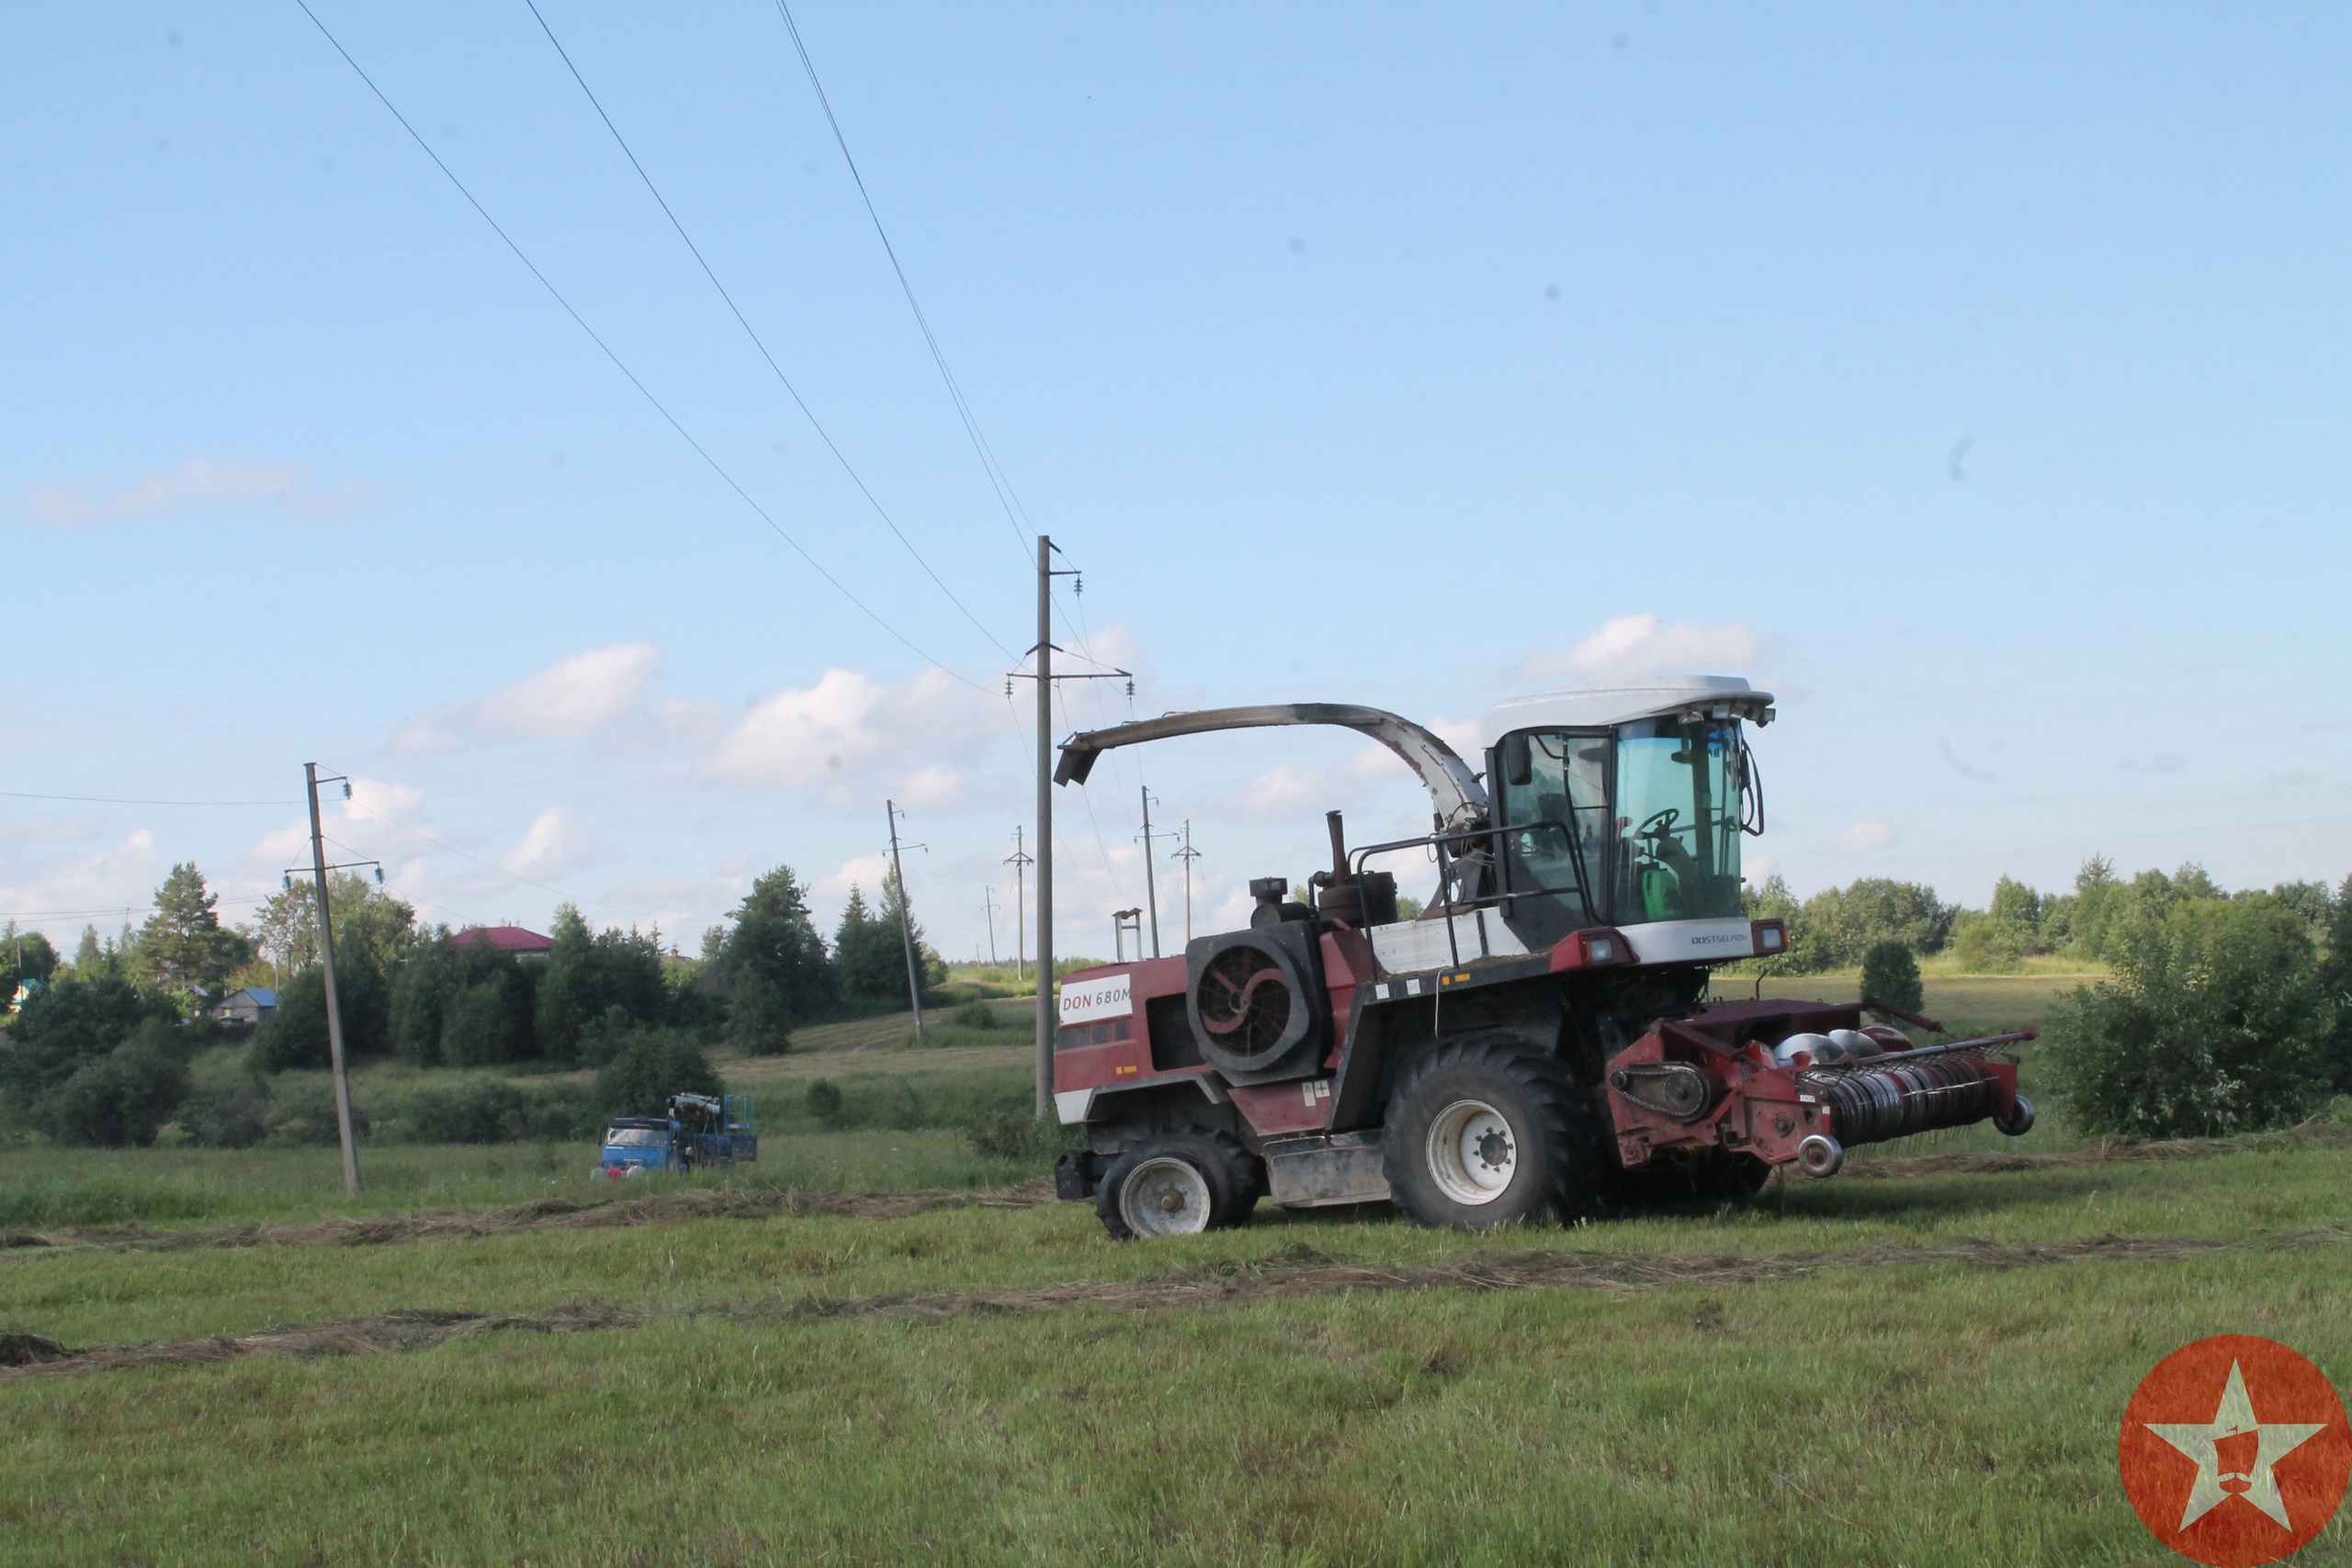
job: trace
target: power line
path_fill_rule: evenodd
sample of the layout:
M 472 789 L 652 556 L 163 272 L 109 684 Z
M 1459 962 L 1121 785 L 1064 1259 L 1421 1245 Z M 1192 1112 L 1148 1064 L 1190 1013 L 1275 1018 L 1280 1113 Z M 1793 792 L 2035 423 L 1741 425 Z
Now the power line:
M 101 797 L 7 791 L 0 791 L 0 797 L 63 802 L 158 807 L 292 807 L 300 803 L 285 800 L 177 800 L 118 797 Z
M 939 590 L 990 643 L 1009 658 L 1015 657 L 959 599 L 901 530 L 818 419 L 739 307 L 588 85 L 533 0 L 524 0 L 546 36 L 645 186 L 714 288 L 805 418 L 865 499 Z
M 983 468 L 983 473 L 1015 534 L 1016 546 L 1026 561 L 1031 536 L 1036 532 L 961 389 L 889 239 L 814 66 L 813 62 L 785 0 L 776 0 L 777 8 L 812 88 L 931 355 Z M 1064 627 L 1071 626 L 1067 612 L 1061 612 Z
M 908 279 L 857 166 L 786 0 L 776 0 L 777 8 L 815 94 L 927 346 L 991 486 L 1015 535 L 1016 546 L 1027 556 L 1029 535 L 1035 531 L 977 422 Z
M 403 129 L 564 311 L 712 471 L 822 579 L 876 626 L 924 660 L 976 689 L 985 689 L 929 654 L 859 599 L 802 547 L 683 425 L 587 321 L 472 194 L 311 8 L 308 0 L 295 0 L 313 24 Z

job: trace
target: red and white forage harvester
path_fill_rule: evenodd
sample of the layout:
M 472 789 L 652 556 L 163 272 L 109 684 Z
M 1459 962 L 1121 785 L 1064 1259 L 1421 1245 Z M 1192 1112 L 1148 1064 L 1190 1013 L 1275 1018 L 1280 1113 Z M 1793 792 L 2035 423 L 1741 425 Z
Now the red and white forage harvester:
M 2000 1047 L 2032 1037 L 2030 1031 L 1918 1048 L 1898 1029 L 1863 1023 L 1863 1005 L 1769 999 L 1706 1004 L 1711 965 L 1786 950 L 1782 923 L 1747 919 L 1741 900 L 1740 844 L 1765 825 L 1760 778 L 1743 728 L 1770 722 L 1772 698 L 1736 678 L 1702 678 L 1550 694 L 1506 702 L 1489 715 L 1483 775 L 1429 729 L 1376 708 L 1292 704 L 1177 714 L 1074 736 L 1062 746 L 1057 783 L 1081 782 L 1104 750 L 1238 727 L 1337 725 L 1364 733 L 1401 757 L 1433 797 L 1432 831 L 1409 840 L 1348 848 L 1338 812 L 1328 814 L 1332 863 L 1296 903 L 1283 878 L 1259 879 L 1250 927 L 1193 940 L 1183 955 L 1078 970 L 1063 981 L 1053 1078 L 1059 1118 L 1088 1134 L 1056 1168 L 1060 1196 L 1092 1200 L 1115 1236 L 1187 1234 L 1245 1221 L 1261 1197 L 1293 1208 L 1390 1200 L 1421 1224 L 1474 1228 L 1547 1211 L 1582 1216 L 1647 1198 L 1753 1196 L 1773 1167 L 1792 1162 L 1815 1178 L 1836 1174 L 1848 1146 L 1991 1119 L 2003 1133 L 2023 1134 L 2035 1115 Z M 1400 853 L 1437 863 L 1439 882 L 1424 912 L 1400 919 L 1395 876 L 1371 863 Z M 1873 1002 L 1871 1010 L 1934 1030 L 1934 1023 Z

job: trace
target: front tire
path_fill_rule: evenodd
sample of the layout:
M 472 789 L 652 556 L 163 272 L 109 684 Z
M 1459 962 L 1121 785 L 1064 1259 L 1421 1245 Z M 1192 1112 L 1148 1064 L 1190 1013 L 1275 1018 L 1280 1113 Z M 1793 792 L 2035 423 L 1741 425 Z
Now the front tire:
M 1583 1124 L 1577 1091 L 1556 1059 L 1516 1035 L 1471 1036 L 1442 1045 L 1410 1067 L 1392 1093 L 1385 1125 L 1384 1162 L 1395 1202 L 1414 1222 L 1435 1227 L 1479 1230 L 1545 1212 L 1589 1213 L 1599 1207 L 1586 1151 L 1577 1136 Z
M 1098 1216 L 1111 1235 L 1121 1240 L 1192 1235 L 1244 1223 L 1259 1196 L 1247 1155 L 1229 1134 L 1175 1134 L 1149 1139 L 1115 1157 L 1105 1170 L 1095 1198 Z

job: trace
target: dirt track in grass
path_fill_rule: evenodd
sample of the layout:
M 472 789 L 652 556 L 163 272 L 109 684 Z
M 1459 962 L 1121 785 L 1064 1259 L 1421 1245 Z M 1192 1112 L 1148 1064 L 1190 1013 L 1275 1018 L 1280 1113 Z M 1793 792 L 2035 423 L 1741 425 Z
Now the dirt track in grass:
M 150 1228 L 136 1224 L 0 1234 L 0 1248 L 85 1248 L 107 1250 L 164 1250 L 288 1247 L 373 1247 L 421 1241 L 502 1236 L 540 1228 L 588 1229 L 683 1223 L 705 1219 L 824 1215 L 886 1220 L 953 1208 L 1025 1209 L 1054 1201 L 1050 1183 L 1041 1180 L 1009 1189 L 987 1191 L 918 1190 L 841 1193 L 747 1187 L 701 1189 L 605 1200 L 548 1199 L 490 1210 L 427 1210 L 410 1213 L 286 1224 Z
M 929 1190 L 843 1193 L 757 1187 L 727 1187 L 586 1200 L 554 1198 L 489 1210 L 442 1209 L 381 1216 L 334 1217 L 301 1223 L 148 1228 L 139 1224 L 0 1233 L 0 1253 L 9 1249 L 176 1250 L 193 1248 L 376 1247 L 424 1241 L 494 1237 L 538 1229 L 620 1227 L 684 1223 L 705 1219 L 812 1216 L 892 1219 L 947 1209 L 1028 1209 L 1055 1201 L 1049 1181 L 1038 1179 L 1013 1188 L 982 1191 Z M 1985 1152 L 1849 1160 L 1839 1180 L 2013 1173 L 2123 1162 L 2178 1161 L 2254 1151 L 2352 1147 L 2352 1127 L 2316 1120 L 2286 1131 L 2236 1137 L 2147 1142 L 2117 1139 L 2047 1155 Z
M 666 1317 L 781 1325 L 886 1316 L 935 1320 L 1088 1309 L 1142 1311 L 1200 1310 L 1305 1296 L 1455 1289 L 1479 1292 L 1558 1289 L 1635 1291 L 1675 1285 L 1747 1286 L 1834 1269 L 1936 1265 L 2001 1270 L 2092 1261 L 2178 1260 L 2225 1252 L 2321 1247 L 2352 1241 L 2352 1225 L 2335 1224 L 2245 1242 L 2190 1237 L 2097 1237 L 2042 1245 L 1966 1241 L 1938 1245 L 1888 1244 L 1845 1250 L 1763 1256 L 1487 1249 L 1441 1266 L 1348 1265 L 1295 1244 L 1264 1259 L 1207 1265 L 1141 1280 L 1078 1282 L 999 1292 L 924 1292 L 799 1299 L 676 1313 L 639 1312 L 588 1299 L 530 1314 L 406 1311 L 270 1328 L 255 1334 L 77 1348 L 25 1331 L 0 1334 L 0 1382 L 153 1366 L 213 1364 L 260 1355 L 304 1359 L 429 1349 L 463 1337 L 508 1332 L 566 1334 L 632 1327 Z
M 1840 1179 L 1874 1179 L 1954 1174 L 1996 1174 L 2124 1162 L 2159 1162 L 2196 1159 L 2248 1152 L 2352 1147 L 2352 1127 L 2316 1117 L 2295 1127 L 2276 1132 L 2227 1137 L 2141 1142 L 2126 1138 L 2108 1139 L 2064 1151 L 2047 1154 L 1989 1152 L 1852 1159 L 1846 1166 Z

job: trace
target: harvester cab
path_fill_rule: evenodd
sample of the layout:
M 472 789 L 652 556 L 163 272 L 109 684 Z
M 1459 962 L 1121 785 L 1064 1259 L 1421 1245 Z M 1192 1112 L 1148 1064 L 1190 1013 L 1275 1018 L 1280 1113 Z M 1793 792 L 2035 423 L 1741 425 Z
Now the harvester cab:
M 1752 1195 L 1775 1165 L 1834 1175 L 1847 1145 L 1986 1119 L 2013 1133 L 2032 1123 L 2011 1063 L 1993 1054 L 2029 1032 L 1923 1048 L 1884 1023 L 1865 1029 L 1861 1005 L 1763 1000 L 1706 1005 L 1712 964 L 1785 952 L 1785 926 L 1745 913 L 1740 847 L 1766 826 L 1761 776 L 1746 735 L 1773 718 L 1772 698 L 1736 678 L 1706 677 L 1547 694 L 1500 704 L 1488 716 L 1482 772 L 1427 728 L 1375 708 L 1296 704 L 1177 714 L 1075 736 L 1063 743 L 1057 782 L 1082 782 L 1102 751 L 1143 741 L 1240 728 L 1335 724 L 1371 736 L 1410 766 L 1432 796 L 1430 833 L 1350 848 L 1339 812 L 1326 814 L 1332 862 L 1295 903 L 1283 878 L 1258 879 L 1250 927 L 1193 940 L 1184 954 L 1075 972 L 1062 985 L 1054 1086 L 1059 1116 L 1090 1135 L 1057 1167 L 1061 1196 L 1091 1199 L 1114 1235 L 1182 1234 L 1244 1220 L 1261 1196 L 1293 1208 L 1390 1200 L 1419 1222 L 1474 1228 L 1546 1210 L 1584 1215 L 1649 1197 Z M 1436 883 L 1420 915 L 1399 919 L 1396 865 L 1435 863 Z

